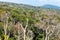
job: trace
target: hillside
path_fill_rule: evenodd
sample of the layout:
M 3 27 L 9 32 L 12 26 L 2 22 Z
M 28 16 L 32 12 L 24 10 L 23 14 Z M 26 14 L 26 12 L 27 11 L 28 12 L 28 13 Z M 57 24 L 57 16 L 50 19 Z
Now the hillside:
M 40 7 L 34 6 L 23 4 L 10 3 L 4 2 L 0 2 L 0 39 L 3 40 L 43 40 L 41 39 L 46 40 L 60 40 L 60 10 L 58 9 L 53 8 L 53 9 L 49 7 L 50 8 Z
M 46 8 L 57 9 L 55 10 L 60 10 L 60 7 L 55 5 L 45 4 L 47 5 L 43 5 L 42 7 Z

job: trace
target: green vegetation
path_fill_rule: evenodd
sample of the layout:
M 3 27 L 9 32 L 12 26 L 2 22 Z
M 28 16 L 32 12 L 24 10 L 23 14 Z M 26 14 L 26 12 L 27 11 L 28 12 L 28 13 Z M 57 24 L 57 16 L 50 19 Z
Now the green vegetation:
M 9 3 L 5 3 L 1 2 L 0 5 L 0 40 L 60 40 L 60 10 L 52 9 L 48 9 L 40 7 L 36 7 L 27 5 L 20 4 L 19 6 L 19 4 Z

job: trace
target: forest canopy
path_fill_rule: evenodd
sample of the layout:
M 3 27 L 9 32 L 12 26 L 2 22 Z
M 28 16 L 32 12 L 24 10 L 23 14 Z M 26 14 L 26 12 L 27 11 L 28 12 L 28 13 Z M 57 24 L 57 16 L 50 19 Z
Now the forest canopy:
M 27 5 L 22 4 L 8 3 L 0 2 L 0 40 L 60 40 L 60 10 L 48 8 L 38 7 Z

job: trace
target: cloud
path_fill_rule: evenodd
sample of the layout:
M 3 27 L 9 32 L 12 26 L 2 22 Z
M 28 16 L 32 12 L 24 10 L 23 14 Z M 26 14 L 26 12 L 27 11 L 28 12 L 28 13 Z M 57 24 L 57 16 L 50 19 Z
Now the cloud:
M 39 0 L 37 1 L 42 2 L 45 3 L 43 2 L 48 3 L 56 3 L 60 2 L 60 0 Z
M 58 5 L 59 7 L 60 3 L 60 0 L 38 0 L 42 5 L 47 4 Z

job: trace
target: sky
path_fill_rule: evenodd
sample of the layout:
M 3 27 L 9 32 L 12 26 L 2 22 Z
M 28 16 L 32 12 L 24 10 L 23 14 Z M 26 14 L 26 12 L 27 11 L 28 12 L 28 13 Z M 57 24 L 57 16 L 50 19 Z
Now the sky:
M 41 6 L 46 4 L 57 5 L 55 6 L 60 6 L 60 0 L 0 0 L 0 1 L 5 2 L 9 2 L 21 4 L 22 3 L 23 4 L 27 4 L 35 6 Z

